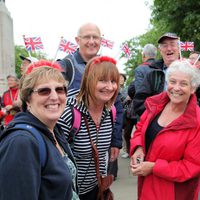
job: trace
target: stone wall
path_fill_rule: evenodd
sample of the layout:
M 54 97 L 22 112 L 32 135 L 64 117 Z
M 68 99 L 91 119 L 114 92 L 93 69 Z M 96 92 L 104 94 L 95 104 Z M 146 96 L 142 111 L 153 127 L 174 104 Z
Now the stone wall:
M 6 79 L 7 75 L 11 74 L 15 74 L 15 51 L 14 47 L 13 28 L 13 21 L 4 2 L 5 1 L 0 1 L 0 96 L 7 88 Z

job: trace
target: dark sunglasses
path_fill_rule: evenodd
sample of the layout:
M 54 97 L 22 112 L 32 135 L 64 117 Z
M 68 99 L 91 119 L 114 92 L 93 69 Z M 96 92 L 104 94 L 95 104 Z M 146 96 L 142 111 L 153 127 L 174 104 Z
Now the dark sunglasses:
M 34 92 L 38 93 L 38 95 L 42 96 L 46 96 L 50 95 L 50 94 L 52 91 L 52 89 L 47 87 L 43 87 L 45 88 L 40 88 L 36 90 L 32 90 L 32 92 Z M 61 94 L 67 94 L 67 89 L 64 85 L 63 87 L 56 87 L 55 90 L 58 95 Z

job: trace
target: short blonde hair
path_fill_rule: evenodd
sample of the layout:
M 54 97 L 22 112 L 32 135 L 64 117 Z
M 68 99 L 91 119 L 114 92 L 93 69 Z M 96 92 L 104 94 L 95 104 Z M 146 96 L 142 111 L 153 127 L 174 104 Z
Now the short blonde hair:
M 20 99 L 21 99 L 24 110 L 26 110 L 26 102 L 28 102 L 31 94 L 36 84 L 41 83 L 46 81 L 47 82 L 50 80 L 54 80 L 58 82 L 63 84 L 65 87 L 67 84 L 61 72 L 61 68 L 60 67 L 57 63 L 53 63 L 49 61 L 43 61 L 43 60 L 36 63 L 30 64 L 25 74 L 21 77 L 20 82 Z
M 88 108 L 89 104 L 89 96 L 94 99 L 95 87 L 96 86 L 98 81 L 101 80 L 106 80 L 110 79 L 116 82 L 117 84 L 117 89 L 114 94 L 110 101 L 106 103 L 106 107 L 110 109 L 116 98 L 118 94 L 119 86 L 119 72 L 116 66 L 116 61 L 113 59 L 109 57 L 103 56 L 99 57 L 96 57 L 92 59 L 87 63 L 84 74 L 83 76 L 79 94 L 78 93 L 77 97 L 79 104 L 82 100 Z

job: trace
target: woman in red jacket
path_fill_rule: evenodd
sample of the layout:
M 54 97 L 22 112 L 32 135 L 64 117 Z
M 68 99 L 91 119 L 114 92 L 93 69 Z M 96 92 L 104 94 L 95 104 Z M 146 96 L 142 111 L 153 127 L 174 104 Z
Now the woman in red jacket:
M 187 61 L 176 61 L 171 64 L 166 73 L 167 91 L 147 99 L 145 104 L 146 110 L 142 116 L 132 139 L 130 151 L 131 159 L 131 170 L 133 174 L 139 176 L 138 183 L 138 200 L 198 200 L 200 168 L 200 109 L 197 105 L 195 90 L 200 83 L 199 74 Z
M 20 109 L 16 103 L 17 101 L 19 90 L 19 81 L 17 77 L 13 75 L 8 75 L 7 78 L 8 87 L 9 89 L 3 93 L 2 100 L 1 98 L 2 107 L 4 108 L 6 112 L 6 116 L 4 118 L 4 125 L 7 126 L 10 121 L 13 120 L 15 114 L 20 111 Z

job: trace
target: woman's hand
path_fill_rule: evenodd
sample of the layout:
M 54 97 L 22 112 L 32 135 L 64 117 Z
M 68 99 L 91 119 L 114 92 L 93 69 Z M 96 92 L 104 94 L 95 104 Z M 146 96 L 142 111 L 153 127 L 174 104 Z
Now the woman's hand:
M 22 105 L 22 104 L 21 100 L 17 100 L 15 101 L 14 101 L 12 105 L 14 106 L 12 107 L 21 107 Z
M 133 155 L 131 156 L 130 167 L 133 174 L 134 175 L 146 176 L 151 173 L 152 173 L 153 168 L 155 164 L 154 162 L 148 162 L 144 161 L 144 152 L 142 147 L 140 145 L 135 151 Z
M 152 173 L 154 165 L 156 164 L 153 162 L 144 161 L 144 162 L 139 163 L 141 164 L 132 165 L 131 168 L 131 172 L 134 174 L 132 175 L 139 176 L 146 176 Z
M 12 105 L 7 105 L 5 108 L 7 112 L 11 110 L 13 107 Z
M 137 147 L 137 148 L 134 153 L 131 157 L 130 165 L 132 165 L 130 166 L 134 165 L 138 164 L 144 160 L 144 152 L 142 147 L 141 146 Z
M 110 158 L 111 163 L 112 162 L 117 159 L 119 155 L 120 149 L 116 147 L 111 147 Z

